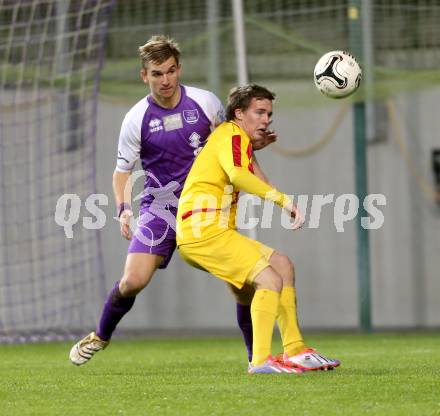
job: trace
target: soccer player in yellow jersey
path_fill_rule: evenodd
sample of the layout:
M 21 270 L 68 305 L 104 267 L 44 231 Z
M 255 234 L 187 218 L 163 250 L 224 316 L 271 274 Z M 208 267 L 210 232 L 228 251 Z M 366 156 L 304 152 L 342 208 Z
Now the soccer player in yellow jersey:
M 274 94 L 265 88 L 257 85 L 248 85 L 233 89 L 229 95 L 226 116 L 227 121 L 218 126 L 210 135 L 207 143 L 196 159 L 186 180 L 179 202 L 177 217 L 177 245 L 182 258 L 193 266 L 209 272 L 234 286 L 236 294 L 247 290 L 250 284 L 255 290 L 251 305 L 251 312 L 253 331 L 253 348 L 252 361 L 249 366 L 249 373 L 298 373 L 306 370 L 329 369 L 339 366 L 339 361 L 327 358 L 305 345 L 297 321 L 296 310 L 295 279 L 293 265 L 289 258 L 262 244 L 238 233 L 235 228 L 235 215 L 239 191 L 244 191 L 271 200 L 287 211 L 292 216 L 292 229 L 299 229 L 304 221 L 303 216 L 291 199 L 268 183 L 265 176 L 253 159 L 252 142 L 260 140 L 266 133 L 271 122 Z M 284 351 L 281 357 L 274 358 L 270 355 L 273 329 L 276 319 L 280 329 Z

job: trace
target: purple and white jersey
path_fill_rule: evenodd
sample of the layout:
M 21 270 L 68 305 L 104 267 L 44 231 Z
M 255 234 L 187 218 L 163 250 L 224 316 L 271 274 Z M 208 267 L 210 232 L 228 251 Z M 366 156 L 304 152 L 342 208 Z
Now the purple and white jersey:
M 123 120 L 119 139 L 117 163 L 116 170 L 122 172 L 131 172 L 138 158 L 141 159 L 142 167 L 146 174 L 144 193 L 141 202 L 141 209 L 150 206 L 156 199 L 174 206 L 173 197 L 177 210 L 177 200 L 180 196 L 186 178 L 195 158 L 204 145 L 211 131 L 224 120 L 224 109 L 219 99 L 211 92 L 202 89 L 180 85 L 181 97 L 179 102 L 173 109 L 165 109 L 156 104 L 150 95 L 144 98 L 132 107 Z

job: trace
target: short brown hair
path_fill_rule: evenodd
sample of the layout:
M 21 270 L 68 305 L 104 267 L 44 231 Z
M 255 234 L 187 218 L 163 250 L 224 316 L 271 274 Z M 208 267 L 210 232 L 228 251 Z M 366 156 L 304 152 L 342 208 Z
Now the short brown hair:
M 263 99 L 267 99 L 271 101 L 275 100 L 275 94 L 266 88 L 262 86 L 254 84 L 250 84 L 243 86 L 235 87 L 231 89 L 227 100 L 226 115 L 226 119 L 229 121 L 235 119 L 235 110 L 240 109 L 244 112 L 249 106 L 252 98 L 256 98 L 258 100 Z
M 177 42 L 173 39 L 163 35 L 153 35 L 148 41 L 145 45 L 139 47 L 138 49 L 141 60 L 142 68 L 146 69 L 149 63 L 153 62 L 154 63 L 161 64 L 171 57 L 175 58 L 177 64 L 179 64 L 180 52 L 179 46 Z

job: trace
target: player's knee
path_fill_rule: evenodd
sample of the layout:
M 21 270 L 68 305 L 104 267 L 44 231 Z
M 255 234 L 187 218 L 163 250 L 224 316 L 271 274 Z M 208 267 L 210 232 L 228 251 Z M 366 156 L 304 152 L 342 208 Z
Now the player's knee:
M 135 296 L 148 284 L 150 279 L 140 273 L 130 272 L 126 272 L 121 280 L 119 287 L 122 295 L 126 297 L 130 297 Z
M 283 265 L 283 269 L 285 270 L 285 274 L 282 276 L 285 276 L 284 282 L 285 286 L 286 284 L 294 286 L 295 282 L 295 273 L 294 264 L 290 259 L 288 256 L 283 255 L 282 257 Z
M 283 285 L 283 280 L 281 276 L 277 274 L 275 274 L 271 279 L 271 284 L 274 286 L 268 288 L 272 290 L 273 290 L 277 292 L 281 292 Z
M 283 280 L 281 276 L 272 268 L 268 267 L 255 279 L 254 284 L 256 290 L 262 289 L 266 289 L 278 292 L 281 292 L 283 285 Z
M 274 267 L 282 277 L 284 285 L 291 286 L 295 286 L 295 273 L 294 264 L 289 257 L 283 254 L 277 253 L 275 257 L 274 255 L 272 260 L 271 258 L 271 263 L 273 262 Z

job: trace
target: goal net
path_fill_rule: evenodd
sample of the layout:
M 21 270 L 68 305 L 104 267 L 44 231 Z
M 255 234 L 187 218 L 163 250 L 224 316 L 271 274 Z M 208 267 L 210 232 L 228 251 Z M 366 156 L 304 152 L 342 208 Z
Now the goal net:
M 112 0 L 0 0 L 0 288 L 0 342 L 12 342 L 66 338 L 73 331 L 96 318 L 96 300 L 101 298 L 103 282 L 99 237 L 96 231 L 84 229 L 79 221 L 75 229 L 75 238 L 68 239 L 62 229 L 54 224 L 54 213 L 58 198 L 65 193 L 76 194 L 82 202 L 95 191 L 95 142 L 97 89 Z

